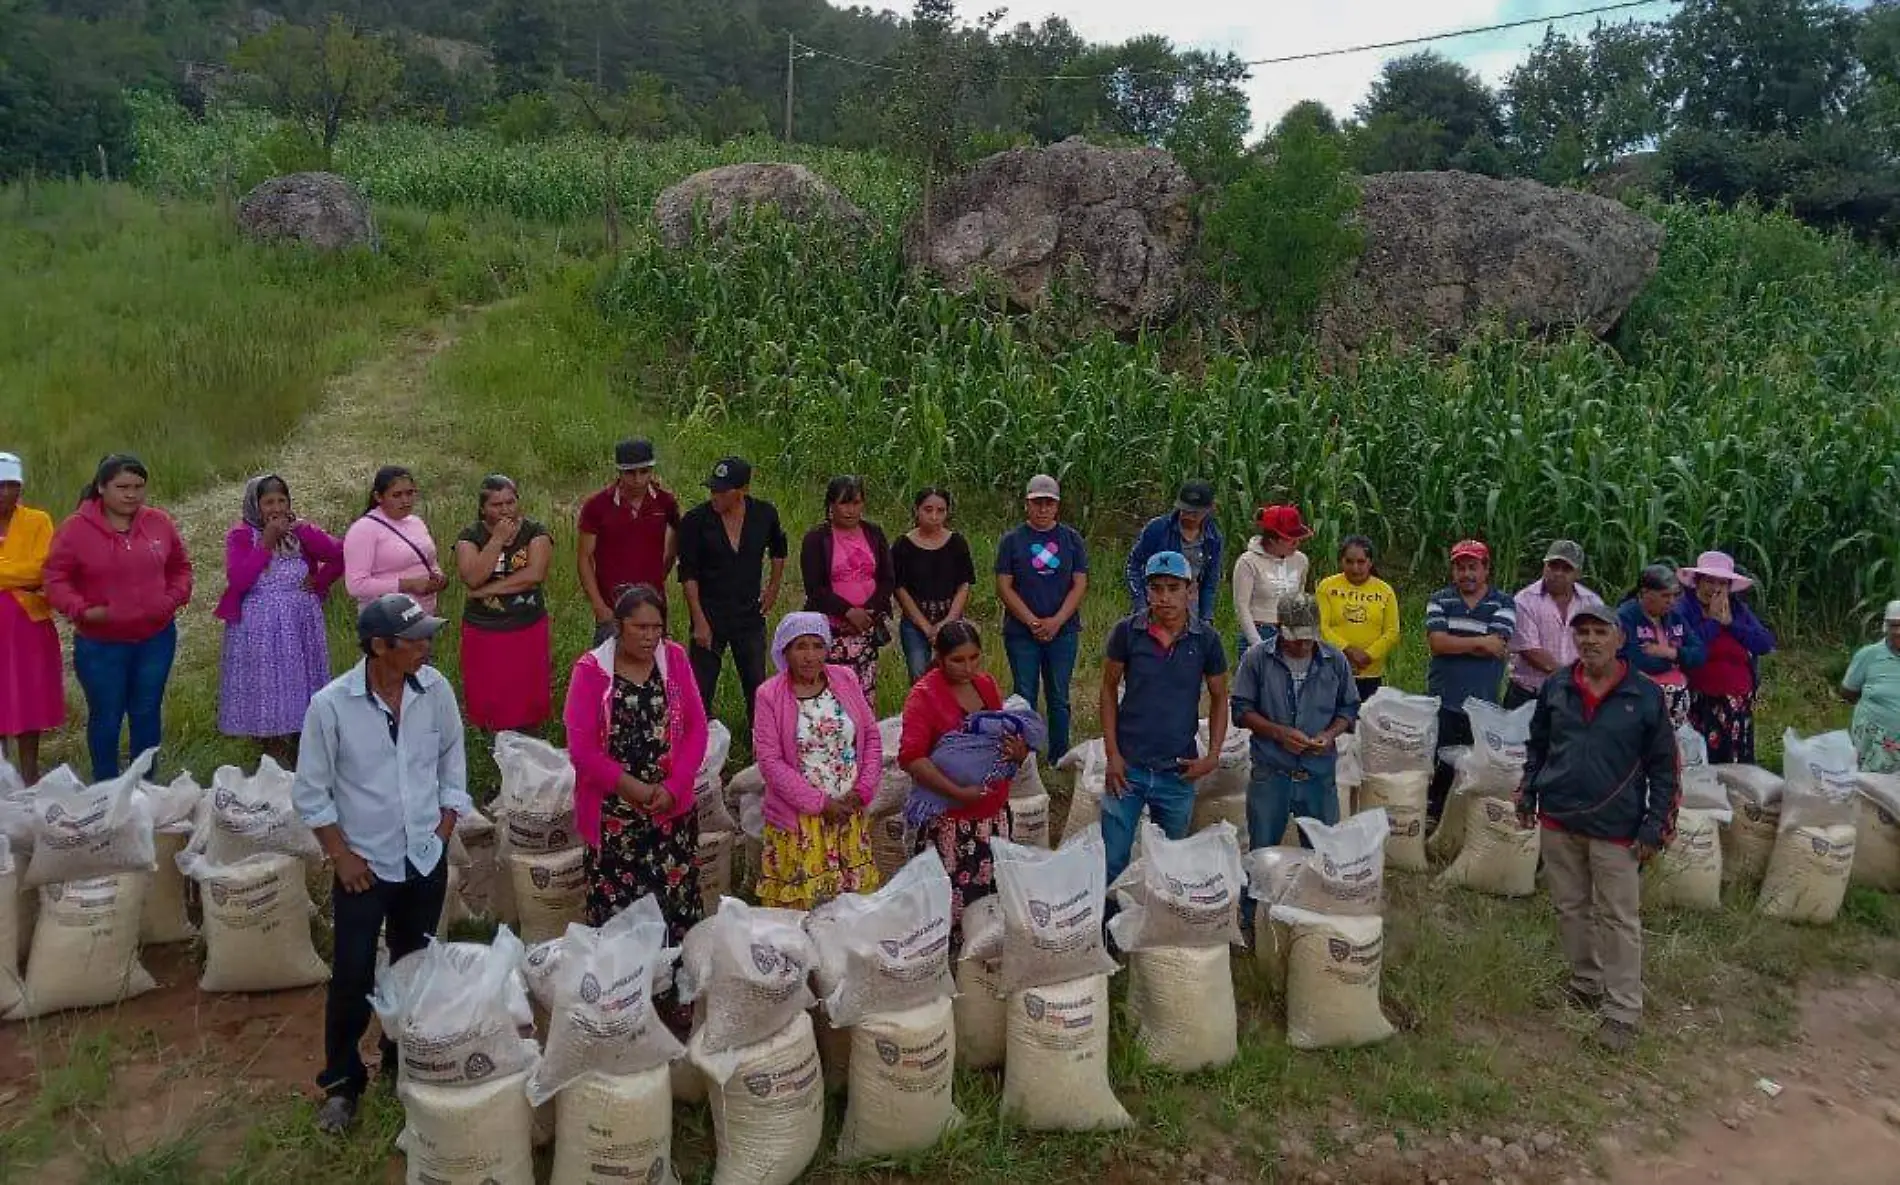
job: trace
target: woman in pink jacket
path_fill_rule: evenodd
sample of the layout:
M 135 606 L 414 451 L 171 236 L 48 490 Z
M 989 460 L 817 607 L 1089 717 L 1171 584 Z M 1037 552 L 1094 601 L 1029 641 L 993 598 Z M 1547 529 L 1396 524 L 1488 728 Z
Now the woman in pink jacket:
M 145 505 L 148 471 L 135 456 L 113 453 L 102 460 L 77 509 L 57 530 L 43 569 L 43 592 L 54 609 L 74 624 L 73 666 L 88 703 L 87 739 L 94 781 L 112 780 L 121 772 L 119 742 L 128 719 L 132 752 L 135 756 L 161 744 L 162 703 L 176 651 L 176 617 L 192 594 L 192 566 L 172 520 L 164 512 Z
M 708 746 L 707 722 L 685 649 L 666 638 L 666 602 L 650 585 L 635 585 L 622 592 L 614 604 L 615 635 L 578 659 L 573 668 L 564 711 L 570 761 L 576 773 L 575 824 L 585 842 L 586 921 L 598 927 L 645 895 L 654 895 L 669 926 L 669 944 L 677 946 L 703 913 L 696 869 L 698 838 L 694 785 Z
M 765 784 L 763 854 L 757 890 L 761 905 L 806 910 L 845 893 L 870 893 L 879 885 L 864 813 L 876 793 L 882 767 L 881 743 L 876 719 L 852 668 L 825 662 L 832 642 L 828 619 L 820 612 L 787 614 L 775 633 L 771 652 L 779 673 L 760 686 L 754 714 L 754 753 Z

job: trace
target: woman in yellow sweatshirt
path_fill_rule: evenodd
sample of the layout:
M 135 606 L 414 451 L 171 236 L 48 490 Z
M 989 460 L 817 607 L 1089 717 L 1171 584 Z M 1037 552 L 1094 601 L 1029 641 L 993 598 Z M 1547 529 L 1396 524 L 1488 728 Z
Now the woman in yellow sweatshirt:
M 0 451 L 0 740 L 12 738 L 19 772 L 29 786 L 39 779 L 39 733 L 60 727 L 65 717 L 64 689 L 60 643 L 50 609 L 41 592 L 43 567 L 54 532 L 50 515 L 21 503 L 25 475 L 19 456 Z
M 1342 651 L 1351 665 L 1362 703 L 1382 686 L 1387 658 L 1400 641 L 1399 602 L 1392 587 L 1373 573 L 1374 547 L 1367 537 L 1354 535 L 1343 539 L 1339 553 L 1341 572 L 1323 579 L 1317 587 L 1323 641 Z

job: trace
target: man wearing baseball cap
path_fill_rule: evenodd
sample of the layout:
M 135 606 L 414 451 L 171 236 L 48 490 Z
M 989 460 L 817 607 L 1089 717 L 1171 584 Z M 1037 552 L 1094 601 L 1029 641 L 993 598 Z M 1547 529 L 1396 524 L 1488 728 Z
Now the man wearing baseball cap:
M 577 564 L 581 588 L 590 601 L 596 623 L 595 645 L 605 641 L 614 631 L 612 607 L 618 588 L 647 583 L 665 596 L 665 584 L 677 559 L 677 530 L 682 516 L 676 498 L 655 479 L 656 452 L 649 439 L 623 439 L 615 448 L 616 481 L 588 498 L 579 512 Z
M 1541 829 L 1541 854 L 1570 976 L 1563 993 L 1568 1003 L 1600 1018 L 1597 1041 L 1615 1053 L 1633 1048 L 1642 1009 L 1641 868 L 1659 853 L 1677 790 L 1677 745 L 1661 689 L 1618 657 L 1624 635 L 1615 612 L 1599 603 L 1575 608 L 1568 623 L 1579 657 L 1571 666 L 1550 675 L 1539 692 L 1532 718 L 1518 805 L 1519 825 Z
M 1194 585 L 1193 605 L 1199 621 L 1213 622 L 1225 543 L 1214 516 L 1215 492 L 1211 484 L 1202 480 L 1190 480 L 1180 487 L 1172 513 L 1151 519 L 1143 529 L 1125 564 L 1124 579 L 1136 614 L 1146 606 L 1146 565 L 1151 557 L 1163 551 L 1179 553 L 1187 560 Z
M 711 719 L 724 652 L 730 648 L 740 685 L 749 729 L 757 688 L 765 681 L 767 619 L 779 596 L 790 546 L 774 504 L 749 496 L 753 467 L 743 458 L 731 455 L 716 462 L 705 484 L 710 496 L 682 518 L 679 531 L 679 572 L 693 627 L 689 656 L 707 716 Z M 763 575 L 769 562 L 769 583 Z
M 433 635 L 444 625 L 406 594 L 390 593 L 370 601 L 358 613 L 358 635 L 364 657 L 314 696 L 306 715 L 292 795 L 299 815 L 314 831 L 333 870 L 334 957 L 325 1010 L 325 1065 L 317 1081 L 327 1096 L 316 1122 L 325 1134 L 340 1134 L 350 1126 L 369 1076 L 358 1049 L 369 1020 L 379 937 L 384 939 L 392 963 L 425 946 L 438 924 L 447 888 L 446 845 L 458 817 L 474 809 L 467 791 L 463 723 L 452 686 L 428 662 Z M 393 1086 L 397 1065 L 396 1046 L 384 1037 L 380 1073 Z
M 1070 741 L 1070 686 L 1079 649 L 1081 622 L 1079 610 L 1088 586 L 1088 553 L 1078 531 L 1060 521 L 1060 487 L 1054 477 L 1040 474 L 1030 478 L 1025 491 L 1025 520 L 1001 538 L 993 570 L 999 599 L 1004 609 L 1003 644 L 1012 675 L 1013 693 L 1034 707 L 1041 689 L 1052 758 L 1067 753 Z
M 1428 668 L 1428 693 L 1440 699 L 1438 747 L 1469 746 L 1473 741 L 1470 722 L 1463 706 L 1468 698 L 1497 704 L 1505 672 L 1507 655 L 1516 630 L 1516 609 L 1513 601 L 1490 584 L 1490 549 L 1477 539 L 1463 539 L 1451 548 L 1452 583 L 1434 594 L 1428 603 L 1425 626 L 1431 656 Z M 1452 767 L 1440 761 L 1430 788 L 1429 815 L 1434 823 L 1440 816 L 1453 776 Z
M 1109 883 L 1125 870 L 1144 809 L 1172 840 L 1186 838 L 1192 817 L 1196 781 L 1214 771 L 1227 730 L 1227 666 L 1221 643 L 1211 624 L 1189 612 L 1194 577 L 1188 559 L 1177 551 L 1159 551 L 1144 563 L 1145 606 L 1113 627 L 1108 637 L 1101 684 L 1100 711 L 1108 767 L 1101 819 Z M 1197 751 L 1202 687 L 1209 696 L 1210 741 L 1205 756 Z
M 1900 773 L 1900 599 L 1887 603 L 1884 613 L 1884 638 L 1859 649 L 1854 655 L 1842 680 L 1841 696 L 1855 707 L 1851 724 L 1861 770 L 1871 773 Z
M 1557 540 L 1551 544 L 1544 559 L 1541 578 L 1518 592 L 1514 598 L 1516 629 L 1510 645 L 1512 660 L 1509 686 L 1501 706 L 1511 710 L 1533 701 L 1549 674 L 1569 667 L 1578 658 L 1568 620 L 1579 607 L 1604 604 L 1600 596 L 1579 582 L 1586 561 L 1582 547 L 1571 540 Z

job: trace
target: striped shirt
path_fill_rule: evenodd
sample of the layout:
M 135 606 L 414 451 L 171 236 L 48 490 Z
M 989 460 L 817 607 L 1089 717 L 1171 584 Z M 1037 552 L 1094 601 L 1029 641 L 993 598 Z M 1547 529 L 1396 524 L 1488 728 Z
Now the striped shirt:
M 1487 588 L 1475 605 L 1468 605 L 1456 586 L 1447 586 L 1431 596 L 1426 613 L 1426 633 L 1446 633 L 1456 637 L 1472 638 L 1495 634 L 1508 642 L 1515 636 L 1516 610 L 1513 601 L 1495 588 Z M 1431 657 L 1428 672 L 1428 692 L 1441 700 L 1441 710 L 1461 713 L 1467 697 L 1497 703 L 1506 667 L 1505 659 L 1471 654 Z
M 1562 607 L 1544 590 L 1544 582 L 1540 579 L 1517 593 L 1514 601 L 1516 632 L 1510 647 L 1513 656 L 1511 682 L 1527 691 L 1538 692 L 1548 676 L 1531 665 L 1524 656 L 1525 650 L 1541 650 L 1553 657 L 1561 669 L 1574 663 L 1578 656 L 1568 617 L 1579 607 L 1603 604 L 1599 596 L 1580 584 L 1575 585 L 1568 607 Z

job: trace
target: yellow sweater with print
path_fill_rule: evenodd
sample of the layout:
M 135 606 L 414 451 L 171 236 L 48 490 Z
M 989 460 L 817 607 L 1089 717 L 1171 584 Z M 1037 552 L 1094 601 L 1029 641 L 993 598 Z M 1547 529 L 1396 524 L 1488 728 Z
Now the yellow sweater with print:
M 1375 576 L 1360 585 L 1353 585 L 1343 573 L 1329 576 L 1318 584 L 1316 593 L 1321 615 L 1321 635 L 1327 643 L 1342 650 L 1355 647 L 1364 650 L 1372 661 L 1367 668 L 1353 672 L 1358 678 L 1383 678 L 1388 656 L 1400 641 L 1399 603 L 1396 594 L 1389 584 Z

